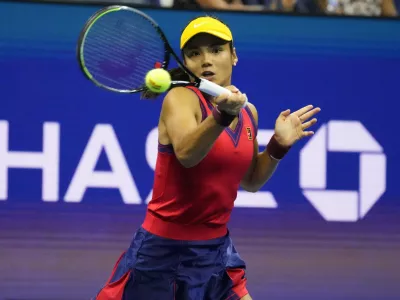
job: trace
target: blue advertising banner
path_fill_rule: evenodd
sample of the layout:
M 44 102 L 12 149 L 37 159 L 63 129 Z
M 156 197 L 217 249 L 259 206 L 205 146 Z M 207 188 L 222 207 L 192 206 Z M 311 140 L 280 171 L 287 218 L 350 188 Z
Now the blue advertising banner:
M 400 50 L 400 22 L 390 20 L 283 16 L 240 13 L 218 13 L 219 17 L 232 28 L 239 60 L 233 76 L 233 84 L 245 92 L 259 111 L 259 147 L 263 150 L 272 134 L 276 116 L 287 108 L 294 110 L 310 103 L 321 108 L 314 136 L 297 143 L 281 163 L 273 178 L 256 194 L 239 191 L 230 226 L 236 246 L 248 265 L 248 287 L 254 299 L 399 299 L 400 259 L 400 187 L 397 172 L 400 167 L 398 129 Z M 151 193 L 157 147 L 157 126 L 162 97 L 156 101 L 141 101 L 138 95 L 122 95 L 99 89 L 83 77 L 76 62 L 75 49 L 79 33 L 86 20 L 100 7 L 79 5 L 37 4 L 2 2 L 0 6 L 0 72 L 1 76 L 0 131 L 0 298 L 49 299 L 90 299 L 106 281 L 119 254 L 127 247 L 134 232 L 141 222 Z M 177 48 L 181 29 L 200 12 L 147 9 L 147 13 L 161 25 L 172 45 Z

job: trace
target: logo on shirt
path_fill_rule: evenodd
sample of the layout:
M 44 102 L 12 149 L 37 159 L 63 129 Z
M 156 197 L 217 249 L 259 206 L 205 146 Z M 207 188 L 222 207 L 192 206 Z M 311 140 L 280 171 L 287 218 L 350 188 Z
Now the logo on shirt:
M 251 127 L 246 127 L 246 129 L 248 140 L 253 140 L 251 129 Z

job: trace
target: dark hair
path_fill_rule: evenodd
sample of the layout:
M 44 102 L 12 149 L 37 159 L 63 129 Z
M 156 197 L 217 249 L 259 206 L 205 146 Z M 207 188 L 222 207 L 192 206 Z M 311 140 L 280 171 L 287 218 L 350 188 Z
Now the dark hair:
M 191 79 L 189 75 L 181 68 L 180 67 L 176 67 L 169 70 L 167 71 L 170 73 L 172 82 L 173 81 L 190 81 Z M 144 99 L 154 99 L 156 98 L 161 94 L 153 92 L 147 89 L 141 93 L 141 98 Z M 193 20 L 194 20 L 200 17 L 210 17 L 216 19 L 222 23 L 226 25 L 228 24 L 226 24 L 217 17 L 213 15 L 202 15 L 204 16 L 199 16 L 194 18 L 190 20 L 181 32 L 181 35 L 188 24 L 189 25 Z M 233 50 L 233 44 L 230 40 L 229 45 L 232 52 Z M 181 55 L 184 59 L 183 49 L 181 52 Z

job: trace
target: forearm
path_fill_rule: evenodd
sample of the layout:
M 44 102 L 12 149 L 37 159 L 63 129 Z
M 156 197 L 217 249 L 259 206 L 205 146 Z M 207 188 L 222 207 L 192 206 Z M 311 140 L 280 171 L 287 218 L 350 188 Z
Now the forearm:
M 269 153 L 265 150 L 257 155 L 255 166 L 252 173 L 249 181 L 243 186 L 247 191 L 252 192 L 256 192 L 261 189 L 261 188 L 271 177 L 275 171 L 279 163 L 279 160 L 276 160 L 270 157 Z
M 178 159 L 184 167 L 189 168 L 194 166 L 198 164 L 208 153 L 211 149 L 216 140 L 225 128 L 218 124 L 215 118 L 211 114 L 202 122 L 195 128 L 183 136 L 174 146 L 174 152 Z
M 268 181 L 275 171 L 280 161 L 286 154 L 289 151 L 290 147 L 285 147 L 280 145 L 274 135 L 271 139 L 266 148 L 262 153 L 257 153 L 254 159 L 251 170 L 242 182 L 241 184 L 244 189 L 250 192 L 256 192 Z M 257 152 L 258 147 L 258 143 L 255 143 L 255 147 Z

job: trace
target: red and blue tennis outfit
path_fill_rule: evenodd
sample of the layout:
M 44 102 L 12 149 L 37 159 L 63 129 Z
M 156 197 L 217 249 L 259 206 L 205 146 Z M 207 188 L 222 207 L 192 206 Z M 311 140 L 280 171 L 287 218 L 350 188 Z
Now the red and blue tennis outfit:
M 95 300 L 212 300 L 239 299 L 247 294 L 245 272 L 246 265 L 237 252 L 229 235 L 227 226 L 241 180 L 250 166 L 253 155 L 253 140 L 258 132 L 250 109 L 246 107 L 240 113 L 235 131 L 228 127 L 222 132 L 205 158 L 197 165 L 191 168 L 183 167 L 174 154 L 172 145 L 159 145 L 152 199 L 148 206 L 144 222 L 136 233 L 130 246 L 121 256 L 115 266 L 110 278 L 98 294 Z M 198 96 L 202 112 L 203 120 L 212 113 L 213 105 L 204 98 L 200 91 L 193 87 L 188 87 Z

